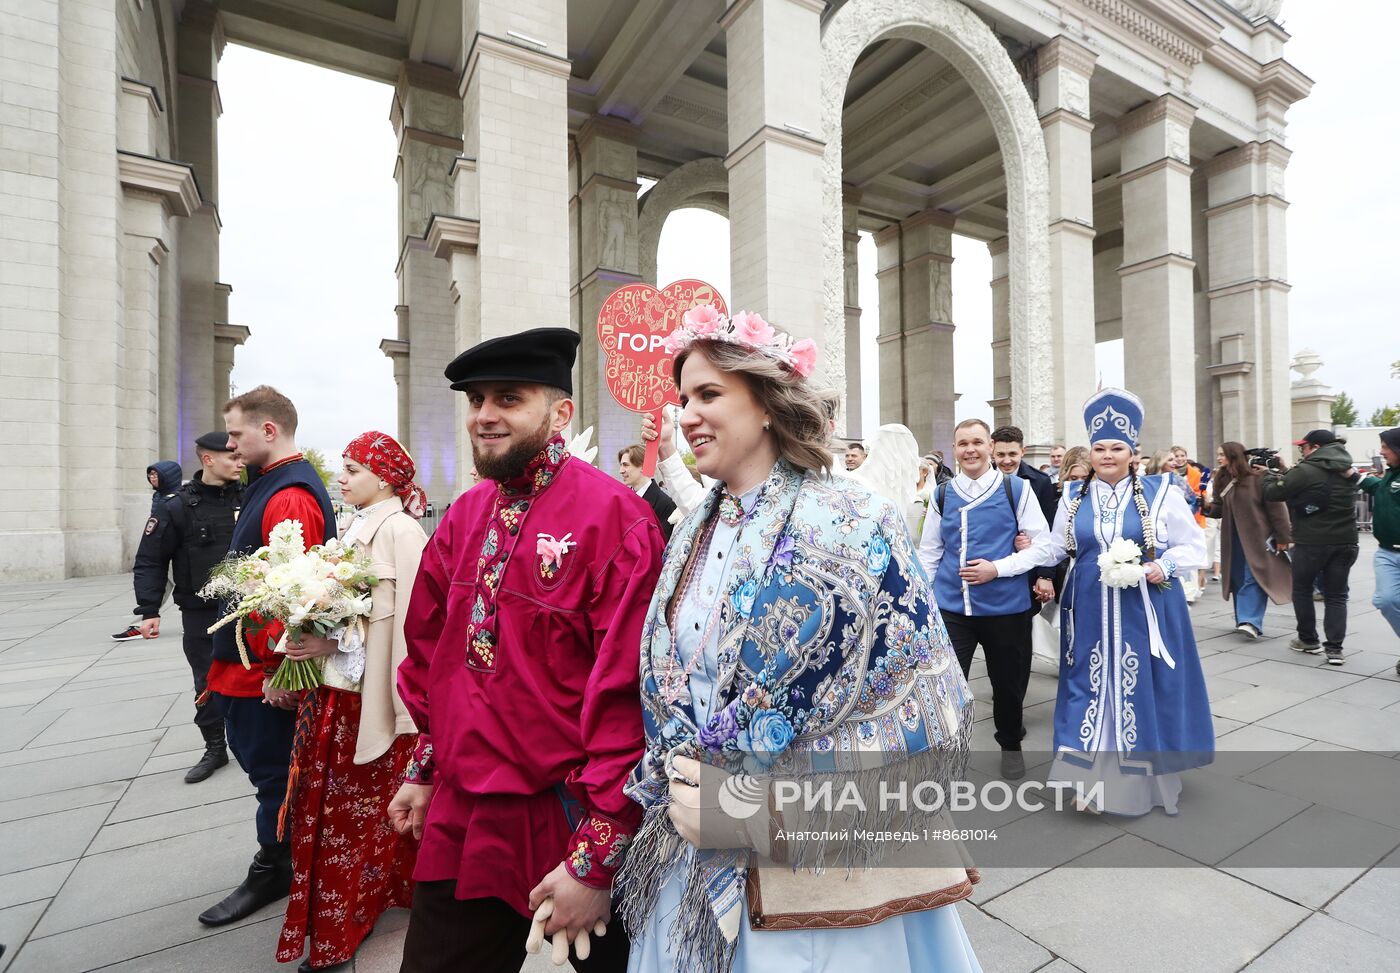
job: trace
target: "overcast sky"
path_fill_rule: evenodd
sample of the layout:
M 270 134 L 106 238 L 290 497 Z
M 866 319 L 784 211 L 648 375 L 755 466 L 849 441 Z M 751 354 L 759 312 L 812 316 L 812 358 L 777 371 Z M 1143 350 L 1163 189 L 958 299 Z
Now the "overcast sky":
M 390 87 L 230 44 L 220 65 L 220 149 L 221 279 L 233 286 L 229 319 L 252 328 L 252 337 L 238 353 L 232 381 L 240 391 L 266 381 L 291 395 L 301 415 L 300 442 L 336 456 L 350 439 L 369 428 L 397 431 L 392 363 L 377 350 L 380 339 L 395 336 L 396 197 Z M 1399 142 L 1390 105 L 1390 39 L 1400 33 L 1400 6 L 1378 0 L 1366 3 L 1365 30 L 1344 29 L 1326 3 L 1292 0 L 1284 6 L 1289 59 L 1317 82 L 1312 95 L 1289 112 L 1288 146 L 1294 151 L 1287 177 L 1291 347 L 1316 349 L 1326 362 L 1318 377 L 1357 399 L 1363 421 L 1379 405 L 1400 400 L 1400 381 L 1390 379 L 1388 363 L 1400 357 L 1391 260 L 1400 210 L 1390 179 Z M 984 244 L 957 237 L 953 275 L 958 417 L 987 414 L 991 387 L 989 258 Z M 727 222 L 713 214 L 691 209 L 672 216 L 663 232 L 657 268 L 661 281 L 698 276 L 729 295 Z M 875 417 L 876 321 L 873 244 L 867 235 L 860 247 L 865 415 Z M 1097 348 L 1097 368 L 1107 385 L 1122 380 L 1121 341 Z

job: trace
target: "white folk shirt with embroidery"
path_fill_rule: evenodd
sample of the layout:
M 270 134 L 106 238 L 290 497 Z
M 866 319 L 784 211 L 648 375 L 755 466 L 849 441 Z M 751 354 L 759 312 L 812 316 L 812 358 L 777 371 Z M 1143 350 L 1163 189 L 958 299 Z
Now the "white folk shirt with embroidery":
M 363 638 L 345 639 L 347 630 L 343 628 L 328 635 L 338 643 L 339 651 L 328 660 L 349 683 L 357 684 L 362 680 L 366 662 L 366 648 Z M 353 543 L 372 513 L 382 506 L 391 502 L 393 497 L 356 510 L 341 539 L 347 548 Z
M 1052 556 L 1048 525 L 1028 481 L 1023 485 L 1016 513 L 1018 529 L 1031 539 L 1031 546 L 1026 549 L 992 561 L 999 577 L 1019 576 L 1033 568 L 1057 563 L 1064 555 Z M 919 556 L 928 577 L 932 580 L 943 557 L 944 543 L 941 526 L 941 513 L 935 510 L 936 495 L 935 491 L 919 544 Z M 1001 481 L 1004 475 L 994 466 L 990 466 L 983 474 L 974 479 L 960 472 L 948 483 L 949 489 L 955 490 L 968 501 L 976 500 L 989 490 L 1002 490 Z

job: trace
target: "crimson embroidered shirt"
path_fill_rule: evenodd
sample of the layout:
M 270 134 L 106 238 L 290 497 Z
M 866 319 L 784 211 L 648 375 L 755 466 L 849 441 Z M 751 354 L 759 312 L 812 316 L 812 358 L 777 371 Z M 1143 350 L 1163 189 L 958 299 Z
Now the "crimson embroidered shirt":
M 415 877 L 418 881 L 457 880 L 457 898 L 498 897 L 528 916 L 527 894 L 561 860 L 584 885 L 607 889 L 642 812 L 621 790 L 643 747 L 638 676 L 641 629 L 659 572 L 663 541 L 648 504 L 627 487 L 582 461 L 570 459 L 557 438 L 520 480 L 504 487 L 487 480 L 454 501 L 425 548 L 406 619 L 407 658 L 398 671 L 399 690 L 421 736 L 406 778 L 434 783 Z

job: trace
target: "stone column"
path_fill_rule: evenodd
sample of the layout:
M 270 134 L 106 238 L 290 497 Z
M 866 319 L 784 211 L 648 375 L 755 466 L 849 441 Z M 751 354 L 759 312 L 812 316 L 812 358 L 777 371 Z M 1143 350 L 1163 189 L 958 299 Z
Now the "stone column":
M 863 434 L 861 351 L 861 313 L 859 289 L 858 247 L 859 243 L 858 216 L 859 191 L 846 185 L 843 189 L 843 227 L 844 261 L 843 285 L 845 318 L 845 351 L 844 425 L 848 438 L 861 438 Z
M 992 300 L 992 332 L 993 398 L 987 402 L 992 409 L 992 424 L 994 428 L 1011 423 L 1011 340 L 1010 317 L 1009 241 L 1006 236 L 988 243 L 992 264 L 991 296 Z
M 1195 374 L 1191 197 L 1190 130 L 1196 109 L 1178 96 L 1165 94 L 1119 119 L 1124 245 L 1123 264 L 1119 269 L 1122 290 L 1125 373 L 1126 386 L 1143 400 L 1146 414 L 1141 438 L 1147 450 L 1196 443 Z
M 178 147 L 176 157 L 192 165 L 202 199 L 201 207 L 182 224 L 179 245 L 179 293 L 178 427 L 175 459 L 188 469 L 195 465 L 194 440 L 221 422 L 220 403 L 215 401 L 215 358 L 214 325 L 218 320 L 215 286 L 219 278 L 219 246 L 217 120 L 222 111 L 217 82 L 217 66 L 225 42 L 218 8 L 205 0 L 193 0 L 185 5 L 176 34 L 178 71 L 176 99 Z
M 1288 292 L 1285 237 L 1284 173 L 1290 153 L 1277 142 L 1250 143 L 1217 156 L 1202 168 L 1207 180 L 1207 224 L 1211 348 L 1217 355 L 1210 367 L 1217 380 L 1217 394 L 1239 396 L 1239 404 L 1221 430 L 1225 439 L 1255 444 L 1283 445 L 1290 441 L 1291 421 L 1287 300 Z
M 214 395 L 219 408 L 232 397 L 231 374 L 236 358 L 236 349 L 245 343 L 250 333 L 248 326 L 219 322 L 214 327 L 215 353 L 215 362 Z M 216 430 L 220 428 L 217 423 L 212 429 Z
M 574 268 L 578 321 L 582 341 L 579 354 L 578 418 L 574 432 L 593 426 L 595 443 L 599 445 L 598 465 L 607 470 L 620 449 L 639 440 L 639 416 L 619 406 L 607 390 L 604 374 L 605 360 L 597 342 L 596 322 L 603 302 L 619 287 L 639 280 L 636 127 L 617 119 L 594 115 L 585 120 L 575 139 L 577 157 L 574 167 L 577 189 L 570 203 L 571 220 L 576 226 L 577 247 L 571 248 L 578 265 Z
M 879 420 L 881 424 L 905 422 L 907 406 L 904 378 L 903 265 L 901 227 L 896 222 L 874 233 L 877 257 L 876 275 L 878 291 L 879 334 L 877 339 L 879 360 Z
M 1053 379 L 1055 411 L 1053 427 L 1055 441 L 1064 442 L 1078 426 L 1080 406 L 1095 389 L 1093 348 L 1095 344 L 1093 250 L 1093 216 L 1089 82 L 1097 55 L 1061 36 L 1053 39 L 1037 52 L 1038 108 L 1048 153 L 1050 178 L 1049 225 L 1051 276 L 1052 356 L 1050 367 Z
M 953 216 L 934 210 L 924 210 L 901 223 L 903 258 L 903 366 L 905 397 L 905 424 L 913 431 L 922 451 L 934 448 L 946 450 L 951 446 L 955 403 L 951 275 L 953 260 L 951 246 Z
M 395 307 L 397 323 L 397 338 L 382 340 L 379 347 L 382 353 L 391 360 L 396 389 L 396 436 L 402 445 L 411 452 L 413 448 L 410 437 L 411 395 L 409 324 L 409 308 L 403 304 Z
M 442 509 L 455 495 L 457 476 L 457 396 L 444 380 L 444 368 L 462 348 L 458 347 L 449 266 L 430 252 L 425 234 L 432 215 L 456 213 L 451 172 L 462 150 L 462 108 L 453 71 L 409 60 L 401 66 L 389 114 L 399 146 L 394 175 L 398 186 L 400 258 L 396 270 L 399 303 L 395 309 L 403 355 L 394 359 L 399 404 L 396 436 L 414 458 L 418 481 L 437 510 Z
M 463 155 L 452 167 L 456 217 L 433 218 L 428 229 L 428 244 L 439 257 L 449 258 L 458 349 L 487 338 L 542 326 L 567 326 L 570 321 L 569 282 L 567 81 L 568 77 L 566 0 L 463 0 L 463 46 L 467 58 L 458 91 L 463 100 Z M 464 397 L 457 397 L 457 489 L 469 482 L 470 450 L 463 423 Z
M 822 155 L 824 148 L 820 117 L 821 69 L 820 15 L 827 4 L 818 0 L 734 0 L 719 23 L 727 32 L 729 154 L 724 162 L 729 171 L 732 310 L 756 311 L 778 326 L 824 345 L 822 291 L 812 276 L 822 263 Z M 844 361 L 825 357 L 819 368 L 830 380 L 844 368 Z

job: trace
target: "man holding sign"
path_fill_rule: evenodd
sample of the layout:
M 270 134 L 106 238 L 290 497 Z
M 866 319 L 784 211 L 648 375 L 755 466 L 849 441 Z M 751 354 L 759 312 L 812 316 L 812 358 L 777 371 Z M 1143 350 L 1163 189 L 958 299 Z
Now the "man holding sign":
M 406 622 L 407 659 L 399 669 L 398 688 L 420 732 L 418 748 L 389 811 L 396 828 L 422 835 L 403 971 L 517 971 L 524 959 L 531 918 L 537 911 L 561 961 L 572 942 L 577 969 L 624 971 L 629 946 L 620 923 L 611 923 L 609 887 L 640 819 L 641 810 L 621 790 L 642 752 L 637 658 L 642 624 L 659 573 L 662 539 L 654 513 L 636 492 L 588 464 L 571 459 L 561 434 L 573 417 L 571 373 L 580 336 L 566 328 L 542 328 L 483 342 L 452 361 L 445 375 L 467 398 L 467 426 L 480 482 L 452 504 L 424 551 Z M 590 943 L 589 935 L 608 922 L 605 938 Z

